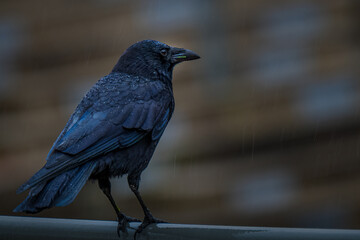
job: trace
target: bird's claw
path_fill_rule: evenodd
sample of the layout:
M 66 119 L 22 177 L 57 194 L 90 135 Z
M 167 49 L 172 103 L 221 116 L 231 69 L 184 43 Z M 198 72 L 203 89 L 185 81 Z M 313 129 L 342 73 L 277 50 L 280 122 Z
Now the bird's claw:
M 118 222 L 117 233 L 120 238 L 121 233 L 122 234 L 127 234 L 127 229 L 129 226 L 129 222 L 141 222 L 141 220 L 131 217 L 125 216 L 120 219 L 118 217 Z
M 121 234 L 126 234 L 126 235 L 128 234 L 127 229 L 129 227 L 129 223 L 128 222 L 127 217 L 123 217 L 122 219 L 118 219 L 117 234 L 120 238 Z
M 160 219 L 158 219 L 152 216 L 148 217 L 145 217 L 144 220 L 139 226 L 135 232 L 134 236 L 134 240 L 137 240 L 138 233 L 139 234 L 146 228 L 150 225 L 156 223 L 167 223 L 167 222 Z

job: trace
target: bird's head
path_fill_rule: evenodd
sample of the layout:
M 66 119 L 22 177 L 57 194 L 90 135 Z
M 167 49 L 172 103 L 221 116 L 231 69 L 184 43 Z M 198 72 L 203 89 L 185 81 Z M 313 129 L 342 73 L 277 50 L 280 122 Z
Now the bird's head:
M 157 74 L 167 75 L 171 79 L 173 67 L 177 64 L 184 61 L 194 60 L 200 58 L 197 54 L 192 51 L 186 49 L 173 47 L 167 45 L 161 42 L 153 40 L 144 40 L 134 44 L 127 49 L 120 58 L 118 62 L 115 66 L 112 71 L 115 72 L 124 72 L 129 74 L 144 75 L 147 77 Z

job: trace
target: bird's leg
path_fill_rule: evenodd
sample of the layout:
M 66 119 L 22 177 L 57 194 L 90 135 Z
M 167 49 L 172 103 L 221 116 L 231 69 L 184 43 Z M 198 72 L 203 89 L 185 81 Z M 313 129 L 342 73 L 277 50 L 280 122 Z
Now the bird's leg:
M 100 178 L 99 177 L 98 182 L 100 188 L 107 197 L 111 203 L 115 211 L 117 216 L 118 222 L 117 234 L 120 236 L 120 231 L 124 233 L 126 233 L 127 232 L 128 222 L 139 222 L 141 221 L 135 218 L 129 217 L 122 213 L 117 206 L 111 194 L 111 184 L 109 179 L 107 178 Z
M 139 176 L 135 177 L 130 175 L 128 177 L 128 183 L 130 188 L 135 195 L 139 202 L 143 210 L 145 217 L 144 215 L 144 219 L 142 223 L 135 232 L 134 239 L 136 239 L 136 235 L 140 233 L 149 225 L 153 223 L 166 223 L 165 221 L 158 219 L 153 216 L 150 211 L 145 204 L 138 190 L 140 177 Z

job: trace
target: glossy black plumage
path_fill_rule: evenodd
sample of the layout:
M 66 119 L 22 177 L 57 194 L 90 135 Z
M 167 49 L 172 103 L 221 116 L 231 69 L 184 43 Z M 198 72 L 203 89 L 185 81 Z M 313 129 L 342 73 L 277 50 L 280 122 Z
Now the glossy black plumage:
M 30 189 L 29 196 L 13 211 L 35 213 L 54 206 L 65 206 L 72 202 L 78 193 L 89 178 L 98 179 L 99 185 L 112 202 L 108 178 L 127 174 L 130 187 L 139 199 L 146 216 L 147 214 L 141 199 L 137 192 L 141 173 L 147 166 L 152 156 L 156 146 L 171 117 L 174 110 L 174 101 L 172 89 L 172 69 L 179 62 L 200 58 L 194 53 L 185 49 L 170 47 L 160 42 L 151 40 L 144 40 L 133 45 L 124 52 L 110 74 L 100 79 L 90 90 L 79 104 L 48 154 L 46 164 L 27 182 L 19 188 L 18 193 Z M 124 218 L 122 213 L 117 212 L 119 218 Z

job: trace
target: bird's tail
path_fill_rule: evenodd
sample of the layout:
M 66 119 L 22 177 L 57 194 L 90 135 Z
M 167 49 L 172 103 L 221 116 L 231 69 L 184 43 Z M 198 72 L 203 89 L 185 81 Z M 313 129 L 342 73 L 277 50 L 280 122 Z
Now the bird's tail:
M 90 161 L 82 166 L 72 169 L 57 176 L 45 182 L 42 182 L 32 187 L 27 198 L 19 205 L 12 211 L 17 212 L 37 213 L 46 208 L 49 208 L 55 206 L 65 206 L 69 204 L 73 201 L 88 179 L 96 166 L 95 161 Z

